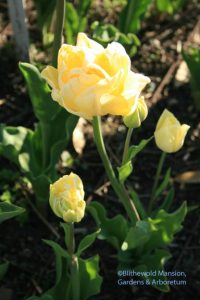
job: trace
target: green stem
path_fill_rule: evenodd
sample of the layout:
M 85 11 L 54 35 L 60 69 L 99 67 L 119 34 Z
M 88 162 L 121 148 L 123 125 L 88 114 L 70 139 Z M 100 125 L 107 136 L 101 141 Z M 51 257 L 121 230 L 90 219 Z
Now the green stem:
M 127 134 L 124 147 L 122 162 L 122 166 L 124 164 L 127 157 L 127 155 L 130 143 L 133 130 L 133 128 L 128 128 Z
M 157 188 L 161 173 L 163 166 L 166 156 L 166 152 L 162 152 L 158 165 L 156 173 L 154 180 L 154 182 L 153 186 L 150 200 L 149 204 L 149 208 L 148 209 L 149 213 L 151 213 L 155 199 L 155 192 Z
M 57 0 L 56 7 L 56 20 L 54 36 L 53 53 L 52 64 L 55 68 L 57 65 L 57 61 L 58 51 L 62 43 L 62 38 L 64 21 L 65 13 L 65 0 Z
M 69 242 L 67 242 L 68 247 L 68 251 L 71 257 L 74 253 L 75 247 L 74 231 L 74 225 L 71 221 L 69 224 L 70 228 L 69 238 Z
M 106 151 L 103 139 L 101 128 L 101 121 L 100 117 L 94 117 L 92 121 L 93 128 L 94 132 L 94 138 L 98 151 L 103 163 L 108 177 L 111 183 L 114 190 L 123 204 L 128 215 L 132 223 L 135 223 L 136 220 L 140 220 L 139 214 L 138 213 L 133 202 L 132 202 L 128 196 L 126 191 L 122 184 L 117 179 Z
M 78 257 L 74 254 L 75 248 L 74 228 L 74 224 L 72 223 L 69 224 L 70 228 L 70 236 L 68 246 L 68 251 L 71 257 L 71 264 L 70 268 L 71 272 L 72 292 L 72 300 L 79 300 L 80 298 L 80 289 L 79 270 Z

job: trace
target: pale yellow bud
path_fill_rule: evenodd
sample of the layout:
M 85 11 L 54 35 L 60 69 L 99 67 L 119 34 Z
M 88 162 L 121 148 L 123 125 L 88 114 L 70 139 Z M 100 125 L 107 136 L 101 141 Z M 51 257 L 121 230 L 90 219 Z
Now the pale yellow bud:
M 144 100 L 144 97 L 141 97 L 138 101 L 137 108 L 131 113 L 123 118 L 123 120 L 125 124 L 128 128 L 137 128 L 141 126 L 141 124 L 146 118 L 148 114 L 148 111 L 147 106 Z
M 180 123 L 171 112 L 166 109 L 165 109 L 159 119 L 154 134 L 155 140 L 158 147 L 160 149 L 165 152 L 170 153 L 176 152 L 176 151 L 180 150 L 183 145 L 186 134 L 190 127 L 186 124 L 181 125 Z
M 85 209 L 86 204 L 84 200 L 84 193 L 83 184 L 79 176 L 71 172 L 70 175 L 66 175 L 57 180 L 56 182 L 50 185 L 50 198 L 49 202 L 52 209 L 55 214 L 66 222 L 80 222 L 83 217 L 84 217 Z

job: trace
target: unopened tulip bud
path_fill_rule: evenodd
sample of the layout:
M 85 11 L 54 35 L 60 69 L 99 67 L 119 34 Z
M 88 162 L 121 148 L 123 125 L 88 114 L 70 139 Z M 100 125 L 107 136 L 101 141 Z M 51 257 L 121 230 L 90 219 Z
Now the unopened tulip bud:
M 66 175 L 57 180 L 56 182 L 50 185 L 50 198 L 49 202 L 52 209 L 55 214 L 56 215 L 61 218 L 66 222 L 80 222 L 84 216 L 85 210 L 84 191 L 82 182 L 79 176 L 71 172 L 70 175 Z
M 124 117 L 123 120 L 125 124 L 128 128 L 137 128 L 141 126 L 141 124 L 146 118 L 148 114 L 148 111 L 147 106 L 144 100 L 144 97 L 141 97 L 138 101 L 137 107 L 135 111 L 132 113 Z
M 170 153 L 176 152 L 176 151 L 180 150 L 183 145 L 185 138 L 186 134 L 190 127 L 186 124 L 181 125 L 180 123 L 171 112 L 166 109 L 165 109 L 159 119 L 154 134 L 155 139 L 157 147 L 160 149 L 165 152 Z

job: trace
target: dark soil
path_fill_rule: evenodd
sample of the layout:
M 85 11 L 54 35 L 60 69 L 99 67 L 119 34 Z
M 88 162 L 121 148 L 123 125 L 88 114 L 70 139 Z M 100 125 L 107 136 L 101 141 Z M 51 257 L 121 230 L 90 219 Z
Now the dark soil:
M 162 89 L 161 94 L 152 105 L 152 99 L 157 88 L 173 63 L 180 59 L 180 54 L 177 54 L 177 43 L 181 43 L 187 46 L 190 42 L 188 38 L 197 23 L 200 8 L 199 4 L 190 3 L 181 11 L 174 16 L 159 15 L 155 13 L 152 17 L 146 20 L 139 35 L 142 45 L 137 54 L 133 59 L 133 67 L 151 77 L 153 83 L 147 91 L 147 101 L 150 107 L 148 117 L 141 128 L 134 132 L 132 142 L 137 144 L 141 138 L 147 138 L 153 134 L 157 120 L 165 107 L 172 111 L 182 123 L 188 123 L 191 127 L 184 146 L 179 152 L 167 156 L 165 168 L 172 166 L 172 178 L 186 171 L 195 171 L 200 169 L 200 126 L 199 119 L 200 115 L 195 108 L 193 101 L 189 84 L 184 84 L 177 88 L 174 80 L 175 72 L 170 77 L 166 86 Z M 14 202 L 26 206 L 29 215 L 5 222 L 0 227 L 0 261 L 10 261 L 9 271 L 1 282 L 0 293 L 0 300 L 25 300 L 28 296 L 38 295 L 53 285 L 55 272 L 54 256 L 50 248 L 41 239 L 51 239 L 63 243 L 62 238 L 58 240 L 38 217 L 29 205 L 29 201 L 34 201 L 33 196 L 28 194 L 29 200 L 25 196 L 22 186 L 23 178 L 14 165 L 0 157 L 1 169 L 4 173 L 0 177 L 0 194 L 9 188 Z M 99 253 L 101 260 L 101 273 L 104 278 L 101 294 L 93 298 L 96 300 L 117 299 L 158 300 L 186 300 L 191 297 L 195 300 L 200 299 L 200 261 L 199 256 L 200 242 L 199 233 L 200 227 L 199 204 L 200 186 L 198 182 L 194 184 L 182 184 L 174 182 L 176 193 L 175 199 L 172 209 L 176 209 L 185 199 L 190 207 L 196 204 L 198 208 L 189 213 L 185 220 L 183 229 L 177 236 L 170 248 L 173 256 L 169 261 L 166 267 L 167 271 L 176 270 L 187 272 L 187 286 L 174 286 L 169 294 L 164 294 L 150 287 L 122 287 L 117 285 L 117 267 L 114 250 L 103 241 L 97 240 L 91 250 L 91 254 Z M 5 34 L 5 41 L 0 46 L 0 63 L 1 67 L 0 80 L 1 84 L 0 97 L 0 121 L 9 125 L 33 127 L 35 120 L 22 76 L 18 70 L 17 59 L 13 53 L 12 31 L 8 29 L 7 3 L 3 0 L 0 4 L 1 12 L 1 35 Z M 108 208 L 109 216 L 124 212 L 110 187 L 104 188 L 101 193 L 93 192 L 108 181 L 92 139 L 91 127 L 88 122 L 85 127 L 87 144 L 82 154 L 78 156 L 71 145 L 68 151 L 72 153 L 74 160 L 73 170 L 82 176 L 86 191 L 86 199 L 99 201 Z M 134 173 L 129 181 L 140 195 L 143 202 L 147 205 L 160 153 L 152 141 L 150 145 L 139 155 L 137 161 L 134 165 Z M 105 139 L 109 154 L 114 164 L 117 164 L 117 156 L 121 153 L 125 136 L 125 128 L 119 118 L 109 117 L 105 130 Z M 30 28 L 32 39 L 42 48 L 38 30 L 34 24 L 35 11 L 32 7 L 29 12 L 32 24 Z M 48 221 L 62 236 L 62 231 L 59 227 L 59 221 L 49 210 Z M 89 215 L 81 224 L 81 228 L 91 231 L 95 230 L 95 225 Z M 17 175 L 12 178 L 4 174 L 10 170 Z M 63 168 L 60 173 L 66 173 L 71 171 L 67 168 Z M 80 232 L 77 239 L 81 237 Z

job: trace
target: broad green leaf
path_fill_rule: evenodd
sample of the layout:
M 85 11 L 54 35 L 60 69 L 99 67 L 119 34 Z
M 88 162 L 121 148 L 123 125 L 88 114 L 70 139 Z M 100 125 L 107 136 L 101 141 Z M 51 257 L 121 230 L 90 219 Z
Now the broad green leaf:
M 167 276 L 163 276 L 158 272 L 161 272 L 161 274 L 164 274 L 164 266 L 167 260 L 171 258 L 171 254 L 166 250 L 160 249 L 155 249 L 154 253 L 149 253 L 145 254 L 145 253 L 142 255 L 138 265 L 134 267 L 134 270 L 140 272 L 144 272 L 156 271 L 156 276 L 145 276 L 145 272 L 143 277 L 143 278 L 150 281 L 151 285 L 159 290 L 163 292 L 167 292 L 170 290 L 168 285 L 164 284 L 156 284 L 157 281 L 160 280 L 164 281 L 167 280 Z
M 18 156 L 22 148 L 28 133 L 27 129 L 23 127 L 16 127 L 6 126 L 2 124 L 1 123 L 0 128 L 0 154 L 2 155 L 11 161 L 17 164 L 19 163 L 18 160 Z
M 68 258 L 69 258 L 69 254 L 68 254 L 67 250 L 66 250 L 60 246 L 60 245 L 55 242 L 51 240 L 43 240 L 45 243 L 51 247 L 52 247 L 52 248 L 56 254 L 58 254 L 63 257 Z
M 64 109 L 59 106 L 56 102 L 52 100 L 50 92 L 48 86 L 42 78 L 40 73 L 37 68 L 29 64 L 25 63 L 21 63 L 20 68 L 23 74 L 27 84 L 33 107 L 36 116 L 40 122 L 37 126 L 35 131 L 34 136 L 32 143 L 33 148 L 33 152 L 37 154 L 36 157 L 39 157 L 41 167 L 42 171 L 50 175 L 54 173 L 55 165 L 57 162 L 61 153 L 68 143 L 78 119 L 77 116 L 73 116 Z M 28 154 L 27 156 L 28 151 L 24 151 L 27 153 L 22 156 L 22 161 L 24 166 L 28 168 L 27 160 L 32 162 Z M 37 172 L 33 172 L 34 162 L 31 167 L 31 171 L 35 176 Z
M 44 241 L 52 247 L 56 256 L 56 282 L 54 286 L 46 292 L 43 296 L 51 296 L 54 300 L 61 299 L 72 299 L 72 289 L 70 271 L 70 263 L 71 259 L 68 255 L 66 250 L 64 250 L 61 246 L 56 243 L 52 241 Z M 101 282 L 102 284 L 102 279 L 99 273 L 99 256 L 95 256 L 84 260 L 78 257 L 79 270 L 80 292 L 80 300 L 85 300 L 94 295 L 100 292 Z
M 39 71 L 34 65 L 27 63 L 20 63 L 19 66 L 22 73 L 25 79 L 28 88 L 29 96 L 30 96 L 33 107 L 34 112 L 39 121 L 46 122 L 51 122 L 57 113 L 62 109 L 56 102 L 52 100 L 51 96 L 50 91 L 46 82 L 43 80 Z
M 135 227 L 131 227 L 129 230 L 124 242 L 123 243 L 121 248 L 123 251 L 137 248 L 141 246 L 147 242 L 150 238 L 151 234 L 150 226 L 148 222 L 146 221 L 137 221 Z
M 128 161 L 128 162 L 121 166 L 122 167 L 116 168 L 118 169 L 119 177 L 120 182 L 124 183 L 124 182 L 132 172 L 133 169 L 131 161 Z
M 168 245 L 173 241 L 174 235 L 182 229 L 182 222 L 183 222 L 187 212 L 187 209 L 186 202 L 183 202 L 183 203 L 176 211 L 172 213 L 168 213 L 161 209 L 153 219 L 149 218 L 148 219 L 151 228 L 151 232 L 152 234 L 150 239 L 145 245 L 146 249 L 154 249 L 158 247 L 164 247 Z
M 128 0 L 127 3 L 127 4 L 122 11 L 119 18 L 119 26 L 120 30 L 124 33 L 135 33 L 139 31 L 140 27 L 140 21 L 147 11 L 148 7 L 151 2 L 151 0 Z
M 199 83 L 200 65 L 200 50 L 196 49 L 190 49 L 187 53 L 185 50 L 182 54 L 184 59 L 185 60 L 190 71 L 191 77 L 191 82 L 190 80 L 192 91 L 193 96 L 195 103 L 196 109 L 200 111 L 200 92 Z
M 163 180 L 159 186 L 156 190 L 154 195 L 154 199 L 158 198 L 158 197 L 167 187 L 170 181 L 171 174 L 171 170 L 169 167 L 165 175 Z
M 31 130 L 27 129 L 27 134 L 20 152 L 18 155 L 18 159 L 21 170 L 25 173 L 29 173 L 34 175 L 35 176 L 39 175 L 42 171 L 42 167 L 40 164 L 40 157 L 37 156 L 38 153 L 35 152 L 34 144 L 35 134 L 36 133 Z
M 80 292 L 81 290 L 80 296 L 80 300 L 83 300 L 90 299 L 90 297 L 100 293 L 102 281 L 102 277 L 99 274 L 99 256 L 97 255 L 88 259 L 82 260 L 84 259 L 79 258 L 80 281 Z
M 100 230 L 97 231 L 91 234 L 86 235 L 80 242 L 77 250 L 77 256 L 80 256 L 82 253 L 83 252 L 89 247 L 93 244 L 97 237 L 100 232 Z
M 121 215 L 116 215 L 116 216 L 112 218 L 108 218 L 106 215 L 106 211 L 105 209 L 100 203 L 96 202 L 92 202 L 87 208 L 91 214 L 94 218 L 97 224 L 101 229 L 101 231 L 98 237 L 100 239 L 105 239 L 116 248 L 120 249 L 128 230 L 128 224 L 125 218 Z
M 70 114 L 66 112 L 63 109 L 55 118 L 51 126 L 48 130 L 49 134 L 49 138 L 46 144 L 50 146 L 47 150 L 49 153 L 50 157 L 48 161 L 49 163 L 47 167 L 47 169 L 45 169 L 45 173 L 49 173 L 51 174 L 55 172 L 55 165 L 58 161 L 62 152 L 67 146 L 70 141 L 73 131 L 77 123 L 78 119 L 78 117 Z
M 49 189 L 51 181 L 50 179 L 47 175 L 43 174 L 42 174 L 38 176 L 34 176 L 30 173 L 31 174 L 27 174 L 27 176 L 31 183 L 35 194 L 37 198 L 37 200 L 42 206 L 42 203 L 48 203 L 49 197 Z
M 49 240 L 44 240 L 45 243 L 52 247 L 53 250 L 55 254 L 56 260 L 56 276 L 55 285 L 44 294 L 45 296 L 48 295 L 52 296 L 53 299 L 70 299 L 70 291 L 71 287 L 70 282 L 70 276 L 69 272 L 70 268 L 70 258 L 66 250 L 64 250 L 61 246 L 54 242 Z
M 32 176 L 36 176 L 41 174 L 40 160 L 38 160 L 38 153 L 35 147 L 35 134 L 32 130 L 22 127 L 12 127 L 10 126 L 6 127 L 2 125 L 0 127 L 0 154 L 17 164 L 24 173 L 28 174 L 32 174 Z
M 29 129 L 22 127 L 15 127 L 0 125 L 0 154 L 8 159 L 18 165 L 25 174 L 31 172 L 36 175 L 41 173 L 41 167 L 37 158 L 37 153 L 35 153 L 33 144 L 35 136 L 33 131 Z
M 10 203 L 4 202 L 0 202 L 0 223 L 1 223 L 11 218 L 15 217 L 24 212 L 26 211 L 22 208 Z
M 125 163 L 126 162 L 127 162 L 135 158 L 137 154 L 141 152 L 152 139 L 152 136 L 151 138 L 142 140 L 138 145 L 134 145 L 129 147 L 128 153 L 127 155 Z
M 5 275 L 7 271 L 9 266 L 9 262 L 4 262 L 6 263 L 1 263 L 0 266 L 0 280 L 2 280 Z

